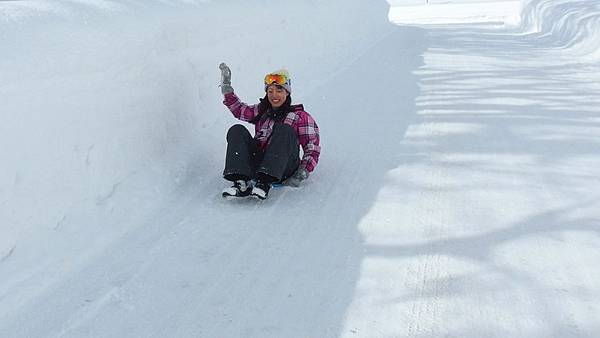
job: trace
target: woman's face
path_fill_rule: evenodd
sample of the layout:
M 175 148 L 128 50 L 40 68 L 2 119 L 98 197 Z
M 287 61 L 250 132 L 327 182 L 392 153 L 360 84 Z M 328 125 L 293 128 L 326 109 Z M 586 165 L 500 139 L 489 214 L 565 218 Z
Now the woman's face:
M 272 107 L 277 108 L 281 107 L 287 99 L 288 95 L 287 91 L 282 87 L 275 85 L 271 85 L 267 88 L 267 92 L 268 100 Z

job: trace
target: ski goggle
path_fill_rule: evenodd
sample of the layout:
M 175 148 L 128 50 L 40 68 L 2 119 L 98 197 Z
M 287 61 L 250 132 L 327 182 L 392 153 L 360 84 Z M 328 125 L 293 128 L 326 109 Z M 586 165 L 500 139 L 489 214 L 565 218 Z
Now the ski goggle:
M 286 84 L 289 84 L 289 78 L 286 76 L 282 74 L 269 74 L 265 76 L 264 80 L 264 84 L 267 85 L 276 84 L 282 86 Z

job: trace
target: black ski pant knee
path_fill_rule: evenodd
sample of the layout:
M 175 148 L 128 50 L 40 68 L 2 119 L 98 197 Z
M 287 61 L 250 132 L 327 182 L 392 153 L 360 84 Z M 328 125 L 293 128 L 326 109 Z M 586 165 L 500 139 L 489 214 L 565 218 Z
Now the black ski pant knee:
M 274 181 L 283 181 L 294 174 L 300 163 L 299 152 L 299 145 L 297 136 L 293 128 L 286 124 L 278 123 L 274 125 L 272 134 L 270 138 L 269 143 L 264 152 L 262 160 L 256 171 L 259 173 L 273 177 Z
M 256 158 L 259 154 L 259 149 L 256 141 L 251 135 L 249 131 L 241 124 L 236 124 L 229 128 L 227 135 L 227 147 L 225 163 L 225 168 L 223 174 L 224 178 L 231 181 L 240 180 L 238 179 L 248 180 L 254 177 Z
M 231 127 L 227 134 L 227 148 L 225 164 L 223 175 L 225 179 L 232 181 L 239 179 L 249 179 L 256 178 L 257 174 L 270 176 L 273 181 L 282 181 L 293 175 L 300 162 L 299 153 L 299 146 L 297 137 L 292 127 L 281 123 L 275 124 L 267 147 L 262 151 L 259 149 L 257 141 L 251 136 L 249 131 L 241 124 L 237 124 Z

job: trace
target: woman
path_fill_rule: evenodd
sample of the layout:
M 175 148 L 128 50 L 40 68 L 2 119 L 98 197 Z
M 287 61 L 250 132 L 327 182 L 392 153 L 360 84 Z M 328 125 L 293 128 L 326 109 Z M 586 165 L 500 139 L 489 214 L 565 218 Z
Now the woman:
M 224 96 L 223 102 L 237 119 L 254 124 L 255 133 L 253 138 L 244 125 L 238 124 L 231 127 L 227 134 L 227 151 L 223 177 L 234 184 L 223 191 L 223 197 L 239 197 L 252 196 L 265 200 L 273 183 L 284 183 L 296 187 L 306 180 L 317 165 L 320 153 L 319 129 L 311 115 L 305 111 L 302 105 L 291 105 L 291 81 L 287 71 L 281 70 L 266 75 L 264 81 L 265 96 L 257 105 L 248 105 L 240 101 L 231 86 L 231 72 L 227 64 L 221 63 L 219 67 L 221 71 L 221 90 Z M 303 150 L 300 158 L 300 146 Z

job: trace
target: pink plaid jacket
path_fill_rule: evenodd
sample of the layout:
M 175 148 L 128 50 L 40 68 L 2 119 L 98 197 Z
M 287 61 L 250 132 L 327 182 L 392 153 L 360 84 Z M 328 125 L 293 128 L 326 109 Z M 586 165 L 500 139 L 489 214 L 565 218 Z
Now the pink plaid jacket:
M 305 111 L 302 105 L 295 105 L 295 110 L 289 113 L 282 122 L 289 125 L 295 130 L 299 143 L 303 150 L 303 154 L 299 168 L 305 168 L 308 172 L 312 172 L 315 168 L 318 162 L 320 154 L 320 145 L 319 130 L 317 124 L 309 113 Z M 246 122 L 251 122 L 258 114 L 258 104 L 252 105 L 248 105 L 244 103 L 233 93 L 226 93 L 223 102 L 237 119 Z M 269 141 L 275 121 L 269 118 L 262 119 L 255 123 L 255 138 L 258 142 L 260 148 L 264 150 Z

